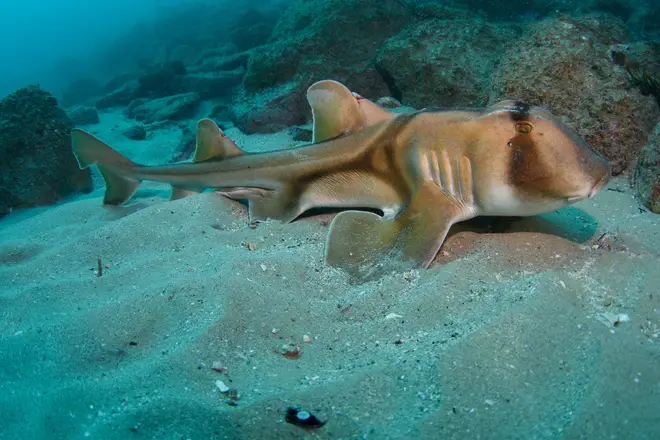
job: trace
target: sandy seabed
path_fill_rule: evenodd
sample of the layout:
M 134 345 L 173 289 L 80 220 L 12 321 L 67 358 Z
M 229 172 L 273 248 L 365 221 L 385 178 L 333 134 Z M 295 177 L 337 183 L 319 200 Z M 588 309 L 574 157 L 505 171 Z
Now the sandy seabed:
M 660 428 L 660 216 L 641 211 L 625 180 L 619 177 L 593 199 L 548 215 L 524 219 L 480 219 L 456 226 L 434 265 L 428 270 L 394 273 L 368 283 L 355 283 L 342 272 L 322 264 L 328 218 L 314 217 L 288 224 L 268 222 L 250 228 L 244 207 L 211 192 L 171 202 L 163 186 L 144 184 L 131 204 L 115 210 L 101 207 L 102 189 L 56 206 L 17 212 L 0 221 L 0 439 L 412 439 L 658 439 Z M 123 140 L 117 131 L 125 122 L 118 114 L 105 114 L 96 134 L 132 158 L 150 164 L 163 163 L 174 154 L 179 132 L 162 130 L 143 143 Z M 266 151 L 296 144 L 286 134 L 246 136 L 229 129 L 228 134 L 249 151 Z M 308 431 L 283 421 L 288 405 L 309 411 L 328 424 Z M 300 348 L 299 358 L 289 359 L 279 352 L 285 344 Z M 217 380 L 232 390 L 223 394 Z

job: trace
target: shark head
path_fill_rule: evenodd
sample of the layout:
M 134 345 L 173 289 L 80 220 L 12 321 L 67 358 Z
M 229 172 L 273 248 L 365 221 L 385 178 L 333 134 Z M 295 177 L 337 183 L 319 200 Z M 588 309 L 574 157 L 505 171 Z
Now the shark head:
M 487 124 L 487 129 L 480 130 L 480 140 L 491 153 L 488 160 L 494 161 L 497 176 L 492 176 L 488 207 L 496 215 L 532 215 L 553 210 L 594 196 L 609 180 L 611 173 L 610 165 L 605 158 L 586 144 L 575 132 L 546 110 L 539 107 L 532 107 L 518 101 L 504 101 L 489 108 L 478 120 Z

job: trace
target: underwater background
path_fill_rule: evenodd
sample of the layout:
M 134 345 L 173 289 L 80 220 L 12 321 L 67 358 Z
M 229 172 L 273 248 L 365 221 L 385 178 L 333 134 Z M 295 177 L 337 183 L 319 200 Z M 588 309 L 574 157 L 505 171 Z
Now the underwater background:
M 316 0 L 188 1 L 180 0 L 0 1 L 0 439 L 156 438 L 175 439 L 511 439 L 660 439 L 660 3 L 656 0 L 505 0 Z M 81 127 L 139 163 L 158 166 L 193 158 L 197 120 L 211 117 L 238 146 L 255 154 L 302 146 L 312 141 L 312 115 L 305 93 L 310 85 L 327 78 L 397 113 L 426 108 L 483 108 L 508 98 L 547 108 L 611 163 L 613 178 L 595 197 L 548 214 L 531 217 L 480 218 L 455 225 L 431 268 L 388 273 L 361 283 L 322 260 L 332 214 L 313 215 L 289 224 L 272 221 L 251 225 L 244 205 L 209 192 L 170 202 L 168 185 L 145 183 L 126 207 L 102 208 L 105 183 L 96 168 L 80 170 L 71 149 L 71 129 Z

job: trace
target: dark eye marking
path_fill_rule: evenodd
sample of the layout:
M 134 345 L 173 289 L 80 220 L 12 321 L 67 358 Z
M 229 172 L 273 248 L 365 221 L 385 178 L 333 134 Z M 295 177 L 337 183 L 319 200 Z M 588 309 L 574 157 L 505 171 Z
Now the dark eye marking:
M 519 122 L 515 124 L 515 127 L 516 131 L 522 134 L 526 134 L 530 133 L 533 129 L 533 125 L 528 122 Z

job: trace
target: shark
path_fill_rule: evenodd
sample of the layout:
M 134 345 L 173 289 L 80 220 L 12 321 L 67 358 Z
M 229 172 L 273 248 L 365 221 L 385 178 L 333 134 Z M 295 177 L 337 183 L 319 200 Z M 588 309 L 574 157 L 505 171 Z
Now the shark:
M 531 216 L 553 211 L 594 196 L 609 180 L 611 173 L 609 162 L 577 135 L 575 131 L 545 109 L 515 100 L 504 100 L 485 108 L 400 111 L 385 109 L 334 80 L 322 80 L 308 87 L 306 96 L 311 108 L 313 125 L 312 143 L 303 146 L 262 153 L 249 153 L 237 146 L 211 119 L 198 120 L 193 161 L 162 166 L 145 166 L 135 163 L 92 135 L 80 129 L 71 131 L 72 150 L 81 169 L 96 165 L 106 182 L 103 205 L 120 206 L 130 200 L 143 180 L 166 182 L 172 186 L 172 200 L 211 189 L 228 198 L 247 202 L 250 220 L 291 222 L 314 208 L 335 209 L 339 212 L 330 223 L 325 246 L 325 262 L 364 278 L 383 268 L 426 268 L 431 265 L 453 224 L 479 216 Z

